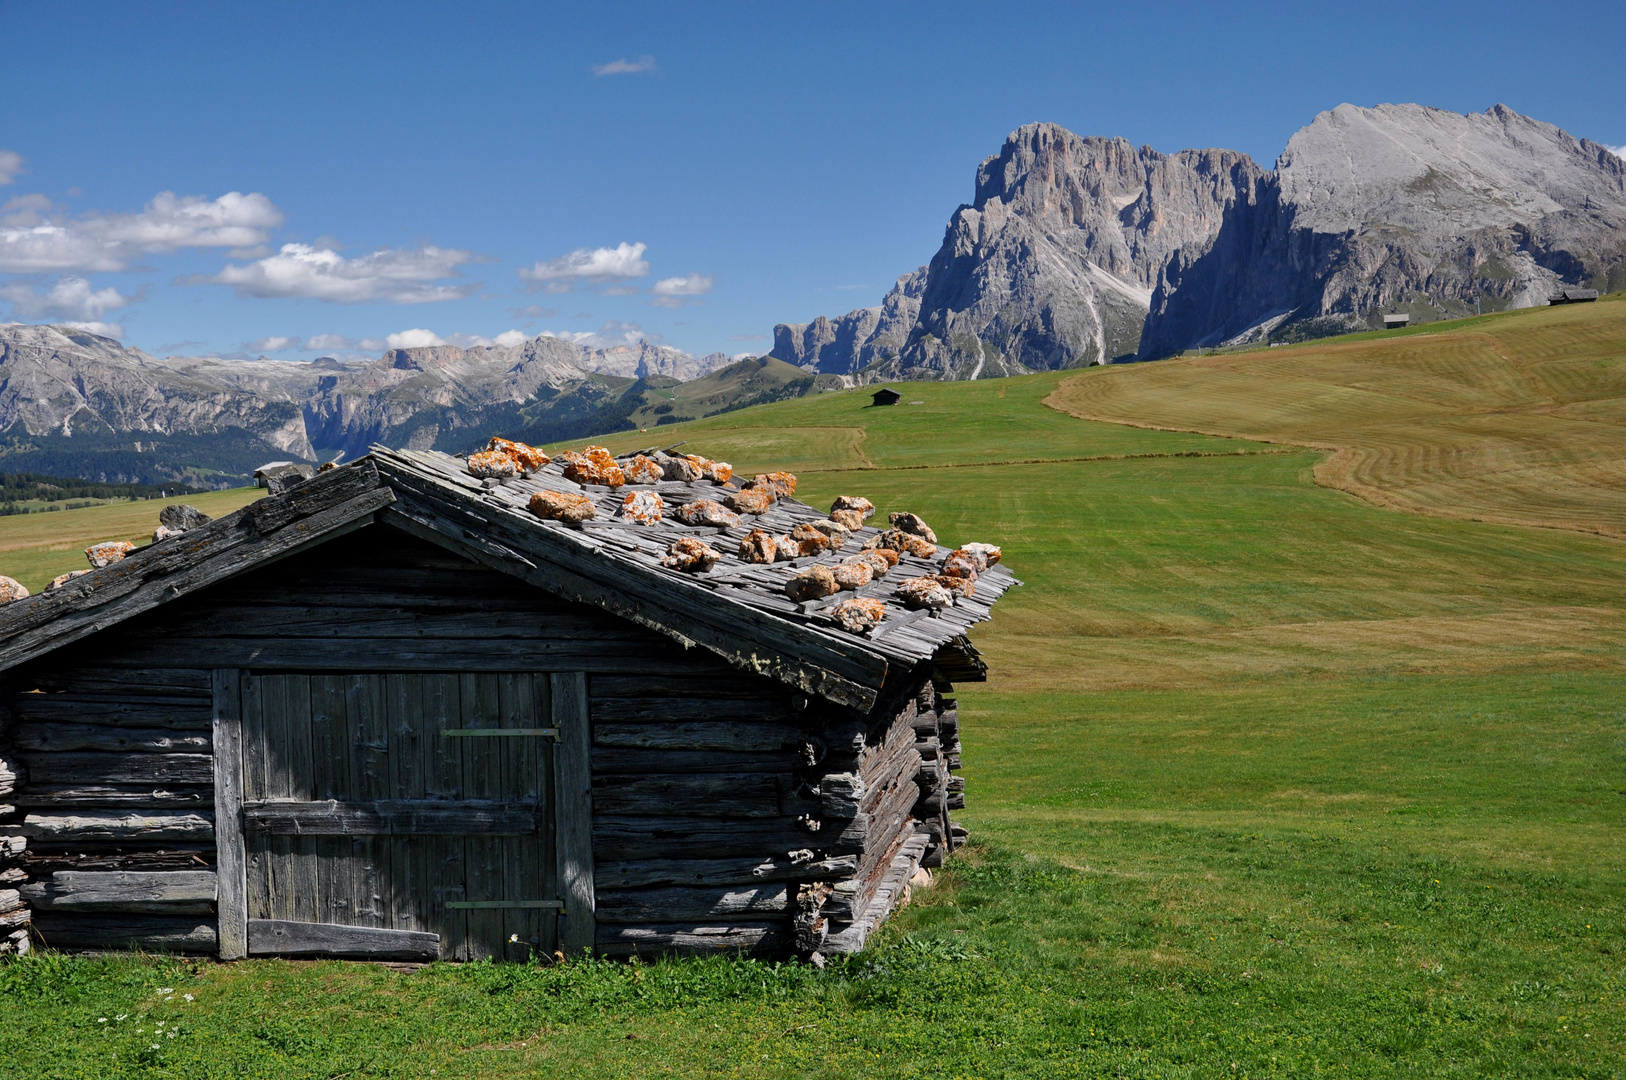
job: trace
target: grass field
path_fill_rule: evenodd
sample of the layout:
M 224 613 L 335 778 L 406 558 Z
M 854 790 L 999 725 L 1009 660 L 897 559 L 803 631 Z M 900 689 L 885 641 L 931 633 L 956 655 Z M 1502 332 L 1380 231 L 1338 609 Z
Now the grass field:
M 972 846 L 859 957 L 826 970 L 723 961 L 527 968 L 434 966 L 411 974 L 336 963 L 200 964 L 45 957 L 0 969 L 0 1057 L 34 1076 L 195 1076 L 1306 1077 L 1620 1077 L 1626 1068 L 1626 545 L 1595 532 L 1528 528 L 1388 510 L 1314 482 L 1328 454 L 1294 448 L 1279 430 L 1248 429 L 1271 443 L 1081 420 L 1045 402 L 1071 403 L 1081 382 L 1167 378 L 1153 366 L 907 389 L 906 405 L 874 410 L 860 393 L 827 394 L 620 438 L 617 447 L 678 442 L 749 469 L 792 467 L 810 503 L 848 492 L 924 514 L 945 540 L 998 542 L 1023 581 L 975 637 L 993 668 L 989 683 L 960 688 Z M 1445 451 L 1422 454 L 1402 494 L 1468 492 Z M 1604 470 L 1592 522 L 1606 522 L 1623 490 Z M 1579 376 L 1606 384 L 1622 361 L 1617 350 Z M 1489 324 L 1516 343 L 1518 323 L 1552 318 L 1538 310 Z M 1355 424 L 1339 411 L 1317 445 L 1335 446 Z M 1610 425 L 1607 386 L 1576 385 Z M 1249 354 L 1277 366 L 1299 349 Z

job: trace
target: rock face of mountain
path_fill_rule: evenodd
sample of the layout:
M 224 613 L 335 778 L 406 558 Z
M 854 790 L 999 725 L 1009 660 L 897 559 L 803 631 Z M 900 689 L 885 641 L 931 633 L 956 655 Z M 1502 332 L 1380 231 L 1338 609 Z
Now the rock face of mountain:
M 697 360 L 673 349 L 646 345 L 630 360 L 613 350 L 594 351 L 553 337 L 538 337 L 511 347 L 393 349 L 372 362 L 342 362 L 328 356 L 309 363 L 154 356 L 67 326 L 0 324 L 0 468 L 117 481 L 215 483 L 239 481 L 270 456 L 317 460 L 356 457 L 376 441 L 415 448 L 461 449 L 493 430 L 540 441 L 616 429 L 642 403 L 646 379 L 675 386 L 661 371 L 716 370 L 719 354 Z M 588 364 L 627 369 L 627 377 L 590 370 Z
M 687 381 L 705 376 L 733 362 L 727 354 L 717 352 L 697 358 L 678 349 L 642 341 L 638 343 L 584 351 L 577 363 L 588 371 L 628 378 L 644 378 L 656 375 Z
M 807 368 L 859 372 L 862 378 L 972 378 L 1164 355 L 1195 346 L 1341 332 L 1377 323 L 1382 310 L 1408 310 L 1415 320 L 1542 302 L 1558 282 L 1626 286 L 1626 164 L 1602 147 L 1500 106 L 1469 116 L 1409 104 L 1364 109 L 1344 104 L 1295 134 L 1273 172 L 1232 150 L 1190 150 L 1168 156 L 1121 139 L 1083 138 L 1050 123 L 1024 126 L 978 168 L 974 201 L 951 216 L 942 247 L 926 268 L 901 280 L 882 307 L 775 329 L 775 356 Z

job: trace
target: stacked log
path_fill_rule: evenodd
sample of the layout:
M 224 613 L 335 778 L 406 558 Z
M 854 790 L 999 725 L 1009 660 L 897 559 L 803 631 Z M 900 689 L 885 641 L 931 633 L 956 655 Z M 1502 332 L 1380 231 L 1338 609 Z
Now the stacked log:
M 9 678 L 10 759 L 26 770 L 29 784 L 16 792 L 19 869 L 14 888 L 21 907 L 33 909 L 32 927 L 41 942 L 59 948 L 143 948 L 206 953 L 214 948 L 213 883 L 212 678 L 208 670 L 130 670 L 87 666 L 16 672 Z M 4 925 L 8 894 L 0 890 L 0 925 Z M 207 887 L 192 879 L 200 873 L 210 879 Z
M 20 864 L 26 855 L 27 841 L 26 836 L 16 835 L 16 810 L 13 801 L 22 780 L 22 770 L 9 751 L 0 750 L 0 956 L 28 953 L 30 945 L 29 929 L 30 913 L 19 888 L 27 881 L 27 874 Z M 0 720 L 0 741 L 5 738 L 4 722 Z

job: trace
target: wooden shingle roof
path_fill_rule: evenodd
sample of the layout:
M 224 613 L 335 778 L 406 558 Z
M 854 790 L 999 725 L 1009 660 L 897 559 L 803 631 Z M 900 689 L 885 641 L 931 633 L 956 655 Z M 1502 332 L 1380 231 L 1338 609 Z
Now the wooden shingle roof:
M 1017 581 L 1004 566 L 992 566 L 977 579 L 974 595 L 938 612 L 908 610 L 893 594 L 899 581 L 939 570 L 946 547 L 929 560 L 903 554 L 890 574 L 855 591 L 885 603 L 886 619 L 864 634 L 849 633 L 832 619 L 828 610 L 854 592 L 796 604 L 784 592 L 786 581 L 810 564 L 836 565 L 877 530 L 862 528 L 838 551 L 766 565 L 741 562 L 735 555 L 740 537 L 755 526 L 780 534 L 826 515 L 793 499 L 781 499 L 760 516 L 744 515 L 740 528 L 687 527 L 669 515 L 681 503 L 728 493 L 709 480 L 588 488 L 565 479 L 557 462 L 524 479 L 481 481 L 468 474 L 465 461 L 447 454 L 375 448 L 370 455 L 197 529 L 135 551 L 123 560 L 75 579 L 65 587 L 0 607 L 0 670 L 8 669 L 173 599 L 377 519 L 559 595 L 597 606 L 683 643 L 707 649 L 738 667 L 845 705 L 868 709 L 894 669 L 935 662 L 954 678 L 977 678 L 982 667 L 965 631 L 989 617 L 992 604 Z M 595 502 L 599 517 L 579 525 L 540 520 L 526 509 L 532 494 L 545 490 L 584 494 Z M 706 540 L 725 557 L 705 573 L 680 572 L 660 565 L 668 546 L 683 535 Z M 616 516 L 627 491 L 656 490 L 669 510 L 655 525 L 638 525 Z

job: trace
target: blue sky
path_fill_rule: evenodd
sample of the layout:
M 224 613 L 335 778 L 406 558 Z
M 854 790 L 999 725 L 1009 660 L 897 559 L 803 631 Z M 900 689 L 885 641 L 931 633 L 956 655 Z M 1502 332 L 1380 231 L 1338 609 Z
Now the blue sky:
M 376 351 L 388 342 L 499 340 L 548 332 L 604 343 L 646 337 L 693 352 L 766 352 L 774 325 L 877 303 L 894 278 L 931 258 L 954 207 L 970 198 L 975 168 L 1017 125 L 1041 119 L 1170 151 L 1196 146 L 1229 146 L 1269 164 L 1295 130 L 1338 103 L 1418 102 L 1468 112 L 1500 103 L 1613 147 L 1626 143 L 1626 5 L 996 4 L 102 4 L 0 3 L 0 320 L 102 323 L 128 343 L 156 353 L 264 353 L 282 359 Z

